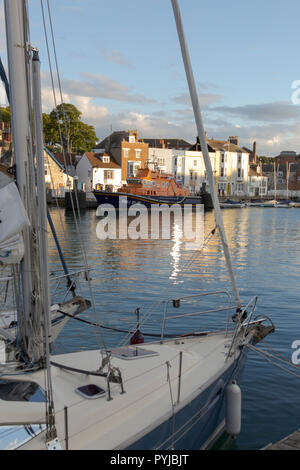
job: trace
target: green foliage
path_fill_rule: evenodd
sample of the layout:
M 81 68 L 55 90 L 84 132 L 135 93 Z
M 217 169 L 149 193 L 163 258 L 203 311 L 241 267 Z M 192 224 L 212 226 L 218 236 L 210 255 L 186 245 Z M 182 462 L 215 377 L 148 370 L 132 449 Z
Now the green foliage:
M 268 164 L 273 163 L 274 159 L 273 157 L 262 156 L 258 156 L 257 158 L 259 162 L 260 161 L 264 164 Z
M 63 103 L 55 108 L 48 114 L 43 113 L 43 125 L 45 145 L 51 149 L 61 147 L 61 137 L 65 149 L 69 152 L 80 153 L 80 154 L 90 150 L 95 146 L 98 139 L 96 135 L 94 127 L 84 123 L 81 119 L 82 114 L 74 105 L 67 103 Z
M 0 107 L 0 120 L 1 120 L 5 122 L 9 122 L 11 118 L 11 112 L 10 107 Z

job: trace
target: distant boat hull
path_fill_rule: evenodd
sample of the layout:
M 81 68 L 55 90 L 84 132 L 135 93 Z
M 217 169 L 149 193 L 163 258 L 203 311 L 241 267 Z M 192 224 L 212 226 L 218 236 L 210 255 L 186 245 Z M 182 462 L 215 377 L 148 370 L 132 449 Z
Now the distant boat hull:
M 206 193 L 199 196 L 175 196 L 171 197 L 161 196 L 144 196 L 128 193 L 116 192 L 118 193 L 103 191 L 94 191 L 93 193 L 99 204 L 109 204 L 113 205 L 118 210 L 120 206 L 120 198 L 127 198 L 127 208 L 134 204 L 139 203 L 144 205 L 149 208 L 156 204 L 166 204 L 170 206 L 174 204 L 185 205 L 190 205 L 195 206 L 203 204 L 205 210 L 209 210 L 213 208 L 210 194 Z
M 232 204 L 230 203 L 222 203 L 221 202 L 220 207 L 224 209 L 227 208 L 232 209 L 236 209 L 245 207 L 245 204 L 241 203 Z
M 224 202 L 221 202 L 220 205 L 221 208 L 240 208 L 245 207 L 245 203 L 240 202 L 228 199 Z

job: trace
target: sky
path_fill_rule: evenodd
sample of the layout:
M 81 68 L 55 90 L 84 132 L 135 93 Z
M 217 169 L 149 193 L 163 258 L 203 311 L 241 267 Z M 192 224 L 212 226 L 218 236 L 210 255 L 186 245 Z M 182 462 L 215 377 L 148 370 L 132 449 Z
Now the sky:
M 49 0 L 61 83 L 64 101 L 74 104 L 82 113 L 82 120 L 95 127 L 99 142 L 112 131 L 137 129 L 140 138 L 182 138 L 193 144 L 197 134 L 170 0 L 53 0 Z M 210 138 L 225 140 L 231 135 L 239 136 L 240 145 L 251 148 L 255 140 L 259 155 L 275 156 L 285 149 L 300 152 L 300 53 L 299 28 L 300 0 L 243 0 L 179 0 L 180 7 L 206 131 Z M 55 106 L 52 92 L 40 0 L 28 0 L 31 44 L 39 48 L 42 70 L 43 112 L 50 112 Z M 4 25 L 3 0 L 0 0 L 0 57 L 7 64 Z M 51 62 L 55 70 L 54 54 L 51 46 Z M 4 93 L 0 90 L 0 103 L 4 104 Z M 47 1 L 43 0 L 45 15 L 47 12 Z M 48 17 L 47 28 L 50 35 Z

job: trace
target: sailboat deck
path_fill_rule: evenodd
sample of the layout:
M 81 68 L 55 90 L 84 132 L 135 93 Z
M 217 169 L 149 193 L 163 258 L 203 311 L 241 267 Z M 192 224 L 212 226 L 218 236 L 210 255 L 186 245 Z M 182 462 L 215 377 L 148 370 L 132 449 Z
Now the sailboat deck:
M 52 366 L 52 375 L 58 437 L 63 447 L 65 442 L 64 425 L 64 407 L 68 406 L 69 447 L 79 449 L 121 449 L 126 447 L 140 434 L 163 421 L 172 414 L 172 402 L 175 406 L 175 412 L 182 407 L 210 383 L 232 363 L 232 359 L 225 361 L 231 339 L 223 334 L 217 334 L 160 343 L 152 343 L 139 345 L 142 349 L 154 351 L 159 354 L 155 356 L 132 359 L 113 358 L 111 362 L 114 367 L 121 368 L 125 393 L 121 394 L 120 384 L 110 383 L 112 401 L 107 401 L 108 395 L 95 399 L 86 399 L 76 393 L 75 388 L 88 384 L 95 384 L 107 391 L 107 386 L 105 377 L 90 376 L 69 371 Z M 97 370 L 102 362 L 99 350 L 53 356 L 56 363 L 80 369 Z M 21 448 L 45 448 L 45 437 L 41 434 Z M 177 405 L 179 381 L 179 362 L 180 352 L 182 352 L 182 368 L 180 392 L 180 400 Z M 32 374 L 31 380 L 36 380 L 43 386 L 43 372 Z

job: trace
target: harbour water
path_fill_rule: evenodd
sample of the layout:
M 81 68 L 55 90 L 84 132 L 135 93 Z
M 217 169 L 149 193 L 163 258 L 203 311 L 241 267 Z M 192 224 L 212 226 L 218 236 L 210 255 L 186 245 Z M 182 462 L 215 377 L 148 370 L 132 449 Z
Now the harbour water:
M 78 237 L 73 213 L 52 207 L 51 213 L 69 270 L 76 271 L 83 263 L 82 242 L 85 248 L 87 262 L 92 268 L 91 275 L 96 314 L 96 319 L 92 309 L 82 314 L 81 318 L 100 322 L 110 326 L 127 330 L 135 323 L 135 309 L 140 308 L 142 318 L 152 315 L 147 324 L 143 325 L 142 332 L 160 332 L 162 313 L 159 303 L 163 298 L 176 298 L 185 295 L 230 288 L 218 237 L 214 237 L 202 253 L 193 251 L 191 245 L 180 240 L 180 235 L 174 226 L 171 240 L 99 240 L 96 235 L 97 218 L 95 210 L 81 211 L 79 229 L 82 237 Z M 257 295 L 258 299 L 256 313 L 270 317 L 275 324 L 276 332 L 265 339 L 269 346 L 291 360 L 293 342 L 300 339 L 300 288 L 300 208 L 283 209 L 254 207 L 223 210 L 224 223 L 242 300 L 246 302 Z M 242 430 L 234 445 L 235 449 L 260 449 L 270 442 L 276 442 L 300 427 L 300 377 L 286 372 L 284 363 L 279 363 L 282 368 L 277 367 L 253 351 L 249 351 L 247 363 L 241 383 L 243 415 Z M 128 342 L 128 335 L 104 329 L 99 336 L 92 327 L 71 319 L 56 341 L 54 352 L 67 352 L 97 347 L 104 342 L 109 347 Z M 224 328 L 227 314 L 219 311 L 218 315 L 177 319 L 170 323 L 168 333 L 188 332 L 194 329 L 207 330 L 214 326 Z M 54 270 L 60 266 L 54 240 L 49 235 L 50 267 Z M 205 214 L 205 234 L 214 227 L 213 212 Z M 82 283 L 83 293 L 90 299 L 88 284 Z M 289 368 L 295 375 L 299 371 Z M 263 344 L 257 348 L 266 348 Z

